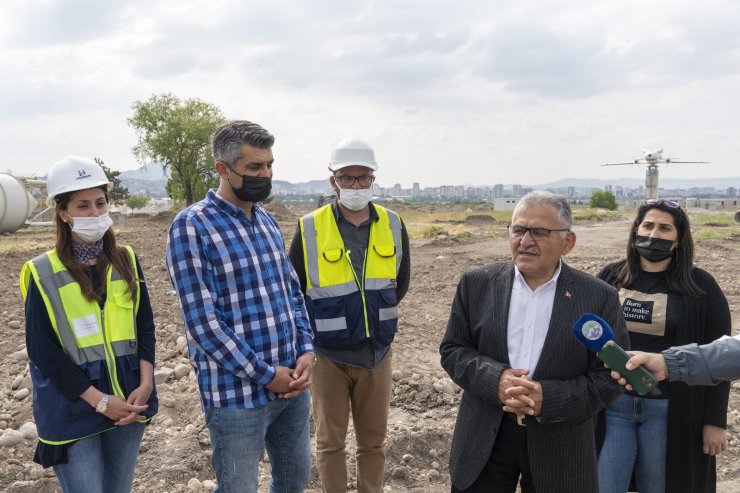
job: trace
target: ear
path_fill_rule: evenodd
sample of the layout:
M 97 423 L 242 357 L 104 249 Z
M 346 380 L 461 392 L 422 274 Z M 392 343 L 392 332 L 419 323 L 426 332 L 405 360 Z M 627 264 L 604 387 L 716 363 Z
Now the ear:
M 229 169 L 227 165 L 222 161 L 215 161 L 214 166 L 215 170 L 219 176 L 223 178 L 227 178 Z
M 331 187 L 334 191 L 337 196 L 337 198 L 340 194 L 340 188 L 337 183 L 335 178 L 332 174 L 329 178 L 329 182 Z
M 566 255 L 575 247 L 576 243 L 576 236 L 573 231 L 569 231 L 564 239 L 563 249 L 561 255 Z

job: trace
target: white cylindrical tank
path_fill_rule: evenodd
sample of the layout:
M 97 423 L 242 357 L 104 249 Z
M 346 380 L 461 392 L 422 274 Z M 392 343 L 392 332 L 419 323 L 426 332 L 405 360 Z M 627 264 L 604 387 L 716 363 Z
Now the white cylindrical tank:
M 37 202 L 20 181 L 15 177 L 6 173 L 0 173 L 0 233 L 9 232 L 15 232 L 31 215 L 37 206 Z

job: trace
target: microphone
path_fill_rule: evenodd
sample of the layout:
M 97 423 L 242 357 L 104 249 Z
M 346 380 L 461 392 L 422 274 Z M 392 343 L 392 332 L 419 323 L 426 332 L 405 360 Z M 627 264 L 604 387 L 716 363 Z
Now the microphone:
M 572 327 L 573 333 L 577 340 L 591 351 L 596 353 L 597 357 L 611 369 L 620 373 L 628 382 L 638 394 L 643 395 L 649 392 L 654 395 L 660 395 L 660 391 L 657 387 L 658 380 L 646 369 L 642 365 L 632 370 L 626 370 L 625 365 L 631 356 L 613 341 L 614 334 L 612 329 L 606 321 L 594 314 L 584 313 Z

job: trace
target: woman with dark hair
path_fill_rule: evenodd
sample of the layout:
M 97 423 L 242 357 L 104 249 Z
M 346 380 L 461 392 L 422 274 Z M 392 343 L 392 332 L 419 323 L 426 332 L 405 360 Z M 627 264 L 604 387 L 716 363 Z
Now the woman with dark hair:
M 48 204 L 55 208 L 56 238 L 55 248 L 27 262 L 21 271 L 20 286 L 25 301 L 27 350 L 33 387 L 33 411 L 39 438 L 34 461 L 46 467 L 53 467 L 63 493 L 130 493 L 137 456 L 145 425 L 158 410 L 153 378 L 155 337 L 152 309 L 140 266 L 132 248 L 117 245 L 108 211 L 110 184 L 101 166 L 88 159 L 71 156 L 54 164 L 47 177 Z
M 676 492 L 698 493 L 715 491 L 716 479 L 715 455 L 726 449 L 726 420 L 729 384 L 725 383 L 712 387 L 690 387 L 681 382 L 660 382 L 660 395 L 640 395 L 629 391 L 605 409 L 605 439 L 599 458 L 599 480 L 601 493 L 623 493 L 628 491 L 632 475 L 639 493 Z M 629 334 L 631 349 L 658 353 L 672 346 L 692 343 L 705 344 L 731 332 L 731 318 L 727 300 L 713 277 L 693 264 L 694 247 L 688 217 L 675 201 L 649 200 L 639 208 L 629 236 L 626 259 L 606 266 L 598 276 L 618 289 Z

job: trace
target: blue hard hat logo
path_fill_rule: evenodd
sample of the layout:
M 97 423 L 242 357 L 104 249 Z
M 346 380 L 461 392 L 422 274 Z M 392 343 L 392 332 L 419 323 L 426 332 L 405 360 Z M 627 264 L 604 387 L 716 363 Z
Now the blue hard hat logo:
M 92 176 L 83 169 L 78 169 L 78 178 L 76 179 L 87 178 L 89 177 Z

